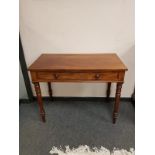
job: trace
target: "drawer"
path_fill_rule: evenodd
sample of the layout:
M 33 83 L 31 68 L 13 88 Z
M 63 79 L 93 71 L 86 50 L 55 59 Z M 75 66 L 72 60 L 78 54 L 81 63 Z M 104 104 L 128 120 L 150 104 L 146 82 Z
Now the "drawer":
M 36 74 L 35 79 L 39 81 L 59 81 L 61 82 L 65 81 L 63 82 L 72 81 L 117 81 L 119 77 L 118 74 L 118 72 L 111 72 L 95 73 L 83 73 L 79 72 L 73 73 L 62 73 L 46 72 L 36 72 Z

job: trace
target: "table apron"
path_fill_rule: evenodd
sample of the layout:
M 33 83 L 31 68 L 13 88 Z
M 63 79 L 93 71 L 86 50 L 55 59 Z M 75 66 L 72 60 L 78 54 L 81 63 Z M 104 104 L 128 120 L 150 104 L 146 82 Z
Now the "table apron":
M 123 82 L 124 80 L 125 71 L 115 71 L 97 72 L 61 72 L 43 71 L 31 71 L 31 74 L 32 82 Z

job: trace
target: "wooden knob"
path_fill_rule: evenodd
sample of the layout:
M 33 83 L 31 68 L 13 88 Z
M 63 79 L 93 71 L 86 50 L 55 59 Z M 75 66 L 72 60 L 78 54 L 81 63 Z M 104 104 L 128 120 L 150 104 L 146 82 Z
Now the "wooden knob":
M 95 77 L 97 80 L 100 76 L 100 74 L 96 74 Z
M 54 74 L 55 79 L 58 79 L 59 75 L 58 74 Z

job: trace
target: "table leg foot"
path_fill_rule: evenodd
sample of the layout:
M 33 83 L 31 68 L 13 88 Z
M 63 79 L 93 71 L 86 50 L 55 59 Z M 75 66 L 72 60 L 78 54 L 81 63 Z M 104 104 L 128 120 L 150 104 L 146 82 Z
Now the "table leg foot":
M 40 113 L 40 115 L 42 122 L 46 123 L 44 122 L 46 122 L 45 116 L 45 113 Z
M 118 113 L 113 113 L 113 124 L 115 124 L 118 117 Z

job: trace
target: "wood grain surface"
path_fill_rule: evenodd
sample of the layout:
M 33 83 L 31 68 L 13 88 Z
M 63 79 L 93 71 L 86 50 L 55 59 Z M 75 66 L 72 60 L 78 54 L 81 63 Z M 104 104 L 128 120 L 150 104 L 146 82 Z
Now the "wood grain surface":
M 64 70 L 71 71 L 93 71 L 93 70 L 96 71 L 108 70 L 110 71 L 127 70 L 127 68 L 120 59 L 115 53 L 110 53 L 106 54 L 42 54 L 28 69 L 28 70 L 33 71 L 38 71 L 36 70 L 45 71 L 66 71 Z

